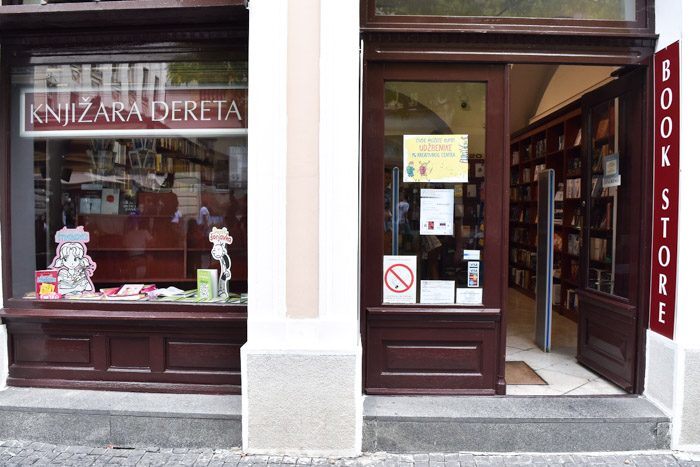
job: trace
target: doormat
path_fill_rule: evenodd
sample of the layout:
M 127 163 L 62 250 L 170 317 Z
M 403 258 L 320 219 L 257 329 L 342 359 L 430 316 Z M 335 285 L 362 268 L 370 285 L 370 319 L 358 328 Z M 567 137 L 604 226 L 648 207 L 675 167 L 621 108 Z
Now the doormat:
M 547 385 L 548 383 L 541 378 L 532 368 L 523 361 L 507 361 L 505 369 L 505 377 L 507 385 Z

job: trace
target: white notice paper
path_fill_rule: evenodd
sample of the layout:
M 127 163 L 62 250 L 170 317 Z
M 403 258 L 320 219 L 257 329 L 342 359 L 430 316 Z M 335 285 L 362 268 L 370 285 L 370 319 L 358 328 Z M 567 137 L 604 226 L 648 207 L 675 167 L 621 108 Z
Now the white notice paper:
M 455 290 L 455 281 L 425 280 L 421 280 L 420 303 L 423 304 L 454 304 Z
M 463 305 L 483 305 L 483 288 L 458 288 L 456 291 L 456 303 Z
M 420 218 L 420 235 L 453 235 L 454 205 L 454 189 L 421 189 Z

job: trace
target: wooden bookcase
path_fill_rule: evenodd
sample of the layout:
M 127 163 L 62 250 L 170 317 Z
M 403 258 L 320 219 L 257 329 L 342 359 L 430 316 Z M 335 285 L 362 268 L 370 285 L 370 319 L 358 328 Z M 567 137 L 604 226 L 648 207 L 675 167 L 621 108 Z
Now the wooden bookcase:
M 579 280 L 580 256 L 582 240 L 583 210 L 581 202 L 582 190 L 582 124 L 580 103 L 576 102 L 558 112 L 532 124 L 512 135 L 510 149 L 510 203 L 509 282 L 511 286 L 534 298 L 535 292 L 537 245 L 537 176 L 542 170 L 553 169 L 555 174 L 554 268 L 553 303 L 557 311 L 574 316 L 578 309 L 577 291 Z

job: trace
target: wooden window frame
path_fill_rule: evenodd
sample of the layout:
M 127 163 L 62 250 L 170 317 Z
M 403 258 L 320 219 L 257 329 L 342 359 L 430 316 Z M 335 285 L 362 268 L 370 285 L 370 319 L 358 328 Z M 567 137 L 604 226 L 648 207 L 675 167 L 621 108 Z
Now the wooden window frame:
M 376 15 L 376 0 L 361 0 L 361 28 L 363 32 L 378 31 L 451 32 L 529 33 L 538 35 L 557 34 L 568 34 L 598 36 L 646 36 L 654 34 L 654 0 L 636 0 L 637 18 L 633 21 L 593 20 L 582 20 L 547 18 L 511 18 L 481 17 L 382 15 Z
M 12 116 L 10 74 L 14 67 L 48 64 L 88 64 L 97 62 L 115 62 L 119 63 L 192 60 L 193 54 L 206 60 L 224 59 L 247 60 L 247 39 L 247 31 L 232 27 L 209 29 L 193 27 L 197 32 L 197 40 L 193 40 L 191 30 L 172 33 L 169 27 L 155 27 L 151 30 L 142 32 L 125 30 L 118 33 L 107 32 L 96 35 L 89 29 L 78 29 L 60 36 L 25 34 L 2 37 L 3 54 L 0 60 L 0 104 L 0 132 L 10 135 Z M 0 311 L 0 317 L 19 316 L 41 318 L 126 319 L 130 318 L 178 320 L 187 319 L 239 319 L 247 315 L 247 306 L 235 304 L 210 304 L 205 306 L 195 303 L 184 304 L 151 302 L 111 303 L 71 300 L 31 300 L 13 296 L 12 277 L 11 199 L 12 191 L 10 163 L 11 155 L 10 138 L 5 138 L 0 146 L 0 179 L 3 183 L 0 194 L 0 215 L 3 289 L 5 293 L 4 309 Z M 165 42 L 173 39 L 174 34 L 178 46 L 176 50 Z M 234 49 L 232 43 L 238 44 Z

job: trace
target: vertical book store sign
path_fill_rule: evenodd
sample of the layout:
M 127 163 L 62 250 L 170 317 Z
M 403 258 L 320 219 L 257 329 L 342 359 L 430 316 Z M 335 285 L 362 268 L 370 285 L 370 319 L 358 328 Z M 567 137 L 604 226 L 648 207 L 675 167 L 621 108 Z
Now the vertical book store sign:
M 650 327 L 653 331 L 670 339 L 674 337 L 674 327 L 676 292 L 679 187 L 680 102 L 679 87 L 680 62 L 679 55 L 679 42 L 675 42 L 666 48 L 656 53 L 654 61 L 655 101 L 654 186 L 654 204 Z
M 416 304 L 416 269 L 417 261 L 415 256 L 384 256 L 383 272 L 383 302 L 390 304 Z

